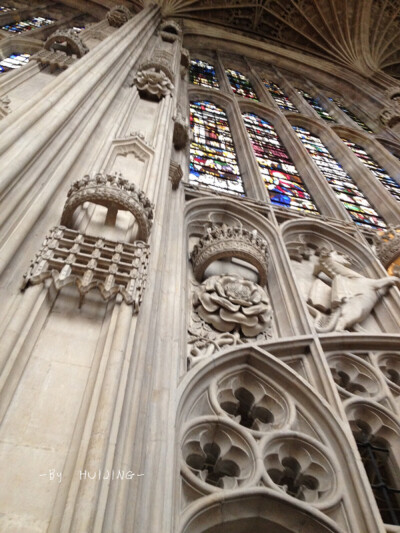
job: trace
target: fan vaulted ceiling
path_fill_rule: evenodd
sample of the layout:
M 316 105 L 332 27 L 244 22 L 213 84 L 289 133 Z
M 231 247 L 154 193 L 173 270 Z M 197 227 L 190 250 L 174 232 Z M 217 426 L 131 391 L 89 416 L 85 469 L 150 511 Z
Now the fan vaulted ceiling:
M 216 23 L 256 37 L 282 43 L 330 59 L 335 62 L 351 67 L 361 73 L 369 75 L 379 69 L 400 78 L 400 0 L 155 0 L 161 7 L 165 16 L 170 16 Z M 151 0 L 127 0 L 123 2 L 116 0 L 88 0 L 89 3 L 109 9 L 113 5 L 122 3 L 136 11 L 145 5 L 151 3 Z

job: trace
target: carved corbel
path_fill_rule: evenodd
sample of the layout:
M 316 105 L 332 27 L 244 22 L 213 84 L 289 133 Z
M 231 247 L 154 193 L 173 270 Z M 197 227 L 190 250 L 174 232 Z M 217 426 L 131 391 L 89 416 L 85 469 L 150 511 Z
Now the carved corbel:
M 380 119 L 383 125 L 390 127 L 394 126 L 400 122 L 400 87 L 395 87 L 387 90 L 386 94 L 387 104 L 380 114 Z
M 189 137 L 189 128 L 181 109 L 178 104 L 176 115 L 174 119 L 173 144 L 177 150 L 183 149 L 187 144 Z
M 180 25 L 176 21 L 172 20 L 167 20 L 161 23 L 160 28 L 159 34 L 162 40 L 164 41 L 173 43 L 174 42 L 182 37 L 182 29 Z
M 173 161 L 170 162 L 169 172 L 169 176 L 172 183 L 172 189 L 175 190 L 179 187 L 180 182 L 183 176 L 183 172 L 181 167 L 182 166 L 177 163 Z
M 118 5 L 111 9 L 107 14 L 107 19 L 110 26 L 118 28 L 124 25 L 132 16 L 132 15 L 128 8 L 122 5 Z
M 11 101 L 9 97 L 6 95 L 0 98 L 0 119 L 1 119 L 7 116 L 10 112 L 10 105 Z
M 154 69 L 149 69 L 145 70 L 139 69 L 134 78 L 134 83 L 138 90 L 141 97 L 145 99 L 160 101 L 164 97 L 171 94 L 175 86 L 163 71 L 157 71 Z

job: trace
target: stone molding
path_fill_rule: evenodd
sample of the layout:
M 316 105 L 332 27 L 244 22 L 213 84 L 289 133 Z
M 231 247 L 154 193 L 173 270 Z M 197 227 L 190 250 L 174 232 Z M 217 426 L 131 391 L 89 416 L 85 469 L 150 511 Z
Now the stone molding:
M 78 35 L 73 29 L 61 29 L 55 31 L 46 41 L 44 47 L 46 50 L 59 51 L 65 52 L 69 56 L 75 56 L 79 58 L 86 54 L 89 50 Z
M 231 226 L 212 224 L 200 240 L 197 245 L 195 245 L 191 254 L 191 259 L 196 280 L 202 281 L 203 276 L 206 269 L 212 262 L 218 259 L 235 257 L 246 261 L 254 266 L 258 270 L 259 276 L 259 284 L 264 287 L 267 281 L 268 263 L 268 257 L 267 242 L 257 235 L 256 230 L 250 231 L 238 226 L 236 227 Z
M 122 5 L 118 5 L 111 9 L 107 14 L 107 19 L 110 26 L 118 28 L 122 26 L 132 17 L 132 13 L 130 12 L 128 8 Z
M 374 243 L 375 249 L 379 259 L 386 268 L 388 268 L 392 262 L 396 260 L 400 255 L 400 225 L 396 226 L 391 226 L 385 231 L 374 236 Z
M 39 284 L 50 278 L 58 291 L 68 285 L 75 285 L 79 291 L 81 303 L 88 292 L 94 289 L 98 289 L 103 299 L 107 302 L 120 293 L 127 305 L 133 305 L 135 312 L 138 312 L 146 282 L 148 261 L 150 250 L 147 244 L 139 241 L 133 244 L 118 242 L 83 234 L 62 226 L 57 226 L 50 231 L 24 277 L 22 291 L 29 285 Z
M 65 204 L 61 220 L 61 225 L 70 227 L 72 223 L 72 216 L 77 207 L 81 205 L 85 202 L 91 202 L 108 208 L 113 207 L 119 210 L 125 210 L 130 212 L 136 219 L 138 226 L 138 240 L 147 241 L 149 237 L 153 216 L 153 205 L 143 192 L 132 183 L 118 175 L 105 174 L 99 173 L 93 177 L 86 175 L 83 179 L 75 181 L 69 190 L 67 200 Z

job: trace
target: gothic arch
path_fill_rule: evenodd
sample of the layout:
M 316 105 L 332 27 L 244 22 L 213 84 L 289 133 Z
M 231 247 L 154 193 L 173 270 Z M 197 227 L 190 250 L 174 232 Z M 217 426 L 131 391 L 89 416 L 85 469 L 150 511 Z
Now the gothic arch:
M 299 523 L 306 533 L 341 533 L 341 529 L 331 520 L 318 511 L 307 508 L 300 502 L 289 501 L 288 497 L 283 494 L 278 494 L 268 489 L 257 488 L 249 490 L 243 490 L 231 495 L 221 494 L 214 494 L 191 506 L 183 516 L 181 531 L 183 533 L 244 533 L 251 529 L 256 530 L 260 533 L 294 533 L 298 531 Z
M 359 468 L 351 442 L 350 432 L 325 400 L 304 380 L 284 363 L 259 347 L 252 344 L 244 347 L 226 350 L 198 364 L 183 378 L 178 391 L 178 424 L 183 451 L 182 474 L 186 484 L 193 483 L 193 478 L 184 465 L 189 453 L 198 454 L 195 442 L 197 438 L 205 438 L 207 423 L 216 429 L 210 429 L 217 440 L 221 436 L 221 447 L 233 428 L 238 431 L 243 439 L 247 433 L 250 448 L 238 455 L 237 447 L 241 448 L 240 440 L 232 434 L 231 441 L 236 448 L 227 454 L 235 461 L 241 461 L 242 472 L 246 471 L 244 455 L 254 454 L 254 446 L 261 446 L 261 456 L 257 458 L 258 470 L 263 459 L 268 473 L 273 476 L 269 468 L 278 469 L 277 462 L 273 468 L 267 461 L 273 460 L 277 440 L 280 444 L 280 457 L 286 457 L 287 453 L 296 455 L 304 445 L 313 458 L 318 448 L 323 455 L 329 450 L 324 459 L 310 459 L 322 465 L 324 471 L 331 471 L 327 478 L 337 487 L 328 489 L 326 500 L 323 495 L 313 499 L 313 507 L 322 510 L 341 524 L 351 523 L 355 515 L 361 517 L 358 507 L 365 496 L 365 487 L 361 484 Z M 234 397 L 226 392 L 235 381 L 235 377 L 249 371 L 253 377 L 247 381 L 239 378 L 241 384 L 252 384 L 256 400 L 261 402 L 254 385 L 258 380 L 265 383 L 263 390 L 278 403 L 266 404 L 277 416 L 269 426 L 245 428 L 237 418 L 227 415 L 223 402 Z M 206 487 L 203 482 L 195 482 L 198 502 L 189 504 L 185 512 L 185 525 L 195 508 L 208 507 L 209 497 L 205 494 L 212 492 L 212 502 L 221 494 L 225 494 L 224 490 Z M 240 490 L 255 491 L 267 495 L 275 486 L 263 473 L 262 478 L 269 489 L 250 488 L 259 475 L 253 470 L 242 483 L 232 486 L 231 494 L 240 494 Z M 299 503 L 287 495 L 278 490 L 282 501 Z M 340 517 L 333 512 L 339 501 L 344 514 Z M 354 506 L 350 511 L 349 494 L 355 495 Z M 300 412 L 306 425 L 296 426 Z M 254 508 L 243 506 L 243 512 L 254 513 Z M 264 435 L 258 444 L 250 444 L 260 436 L 264 430 Z M 197 530 L 216 533 L 220 529 L 204 529 Z M 283 410 L 289 409 L 287 417 L 278 414 Z M 323 478 L 319 478 L 321 491 L 324 483 Z M 354 522 L 350 529 L 354 532 L 357 528 Z M 196 424 L 198 428 L 196 436 L 193 429 Z M 286 439 L 295 444 L 291 445 L 285 444 Z M 221 408 L 215 407 L 218 400 Z M 362 520 L 369 519 L 364 514 Z M 277 524 L 287 525 L 284 521 Z M 291 532 L 291 528 L 282 530 Z M 274 483 L 279 483 L 274 476 Z M 305 494 L 304 499 L 310 502 Z

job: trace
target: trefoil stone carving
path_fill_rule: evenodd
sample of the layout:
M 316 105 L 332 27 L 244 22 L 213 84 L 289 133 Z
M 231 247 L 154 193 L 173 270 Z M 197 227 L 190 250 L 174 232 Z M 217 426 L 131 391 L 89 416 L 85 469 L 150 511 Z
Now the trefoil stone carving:
M 314 318 L 316 330 L 321 333 L 354 329 L 363 331 L 360 325 L 371 314 L 381 295 L 379 291 L 384 291 L 396 284 L 400 284 L 400 278 L 390 276 L 380 279 L 372 279 L 356 272 L 350 268 L 351 264 L 349 259 L 346 255 L 336 251 L 323 248 L 318 251 L 319 259 L 313 273 L 315 279 L 311 287 L 307 301 L 310 312 Z
M 120 293 L 125 302 L 134 307 L 134 311 L 138 312 L 144 290 L 146 285 L 147 271 L 150 249 L 146 243 L 137 240 L 134 244 L 117 242 L 84 234 L 62 226 L 54 227 L 45 239 L 42 246 L 32 262 L 24 279 L 22 291 L 28 286 L 42 283 L 47 279 L 51 279 L 56 289 L 60 290 L 67 285 L 75 285 L 79 292 L 81 305 L 87 293 L 94 289 L 98 289 L 103 299 L 107 302 Z
M 110 208 L 118 210 L 125 210 L 131 212 L 138 224 L 137 240 L 147 241 L 149 236 L 152 223 L 154 206 L 142 191 L 133 183 L 128 180 L 123 178 L 121 174 L 106 174 L 98 173 L 92 177 L 87 175 L 73 183 L 68 193 L 68 197 L 65 204 L 61 220 L 61 224 L 65 226 L 70 227 L 72 223 L 72 218 L 76 208 L 86 202 L 90 202 Z
M 132 15 L 128 8 L 122 5 L 117 5 L 110 10 L 107 14 L 107 19 L 110 26 L 118 28 L 125 24 L 132 16 Z

